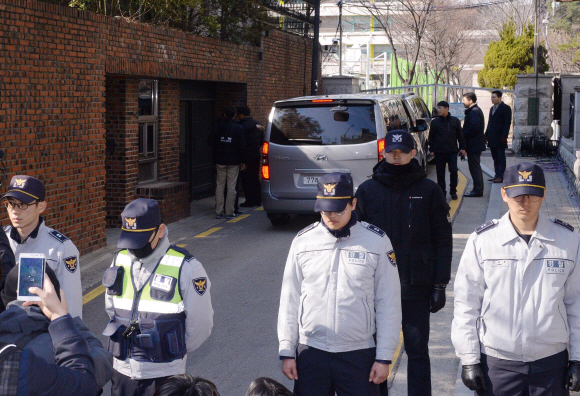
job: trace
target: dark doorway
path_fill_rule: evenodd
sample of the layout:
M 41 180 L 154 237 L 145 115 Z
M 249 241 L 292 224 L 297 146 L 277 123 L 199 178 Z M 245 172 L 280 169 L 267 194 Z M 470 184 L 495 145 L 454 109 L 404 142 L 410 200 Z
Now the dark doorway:
M 214 122 L 215 102 L 211 100 L 180 100 L 180 181 L 189 182 L 191 187 L 191 195 L 193 199 L 211 196 L 214 191 L 215 181 L 212 151 L 207 143 L 207 140 Z

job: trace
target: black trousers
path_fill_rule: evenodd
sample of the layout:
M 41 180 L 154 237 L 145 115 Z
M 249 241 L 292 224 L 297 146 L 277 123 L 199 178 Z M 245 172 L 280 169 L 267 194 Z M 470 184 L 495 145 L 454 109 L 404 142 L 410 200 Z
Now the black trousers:
M 431 396 L 431 377 L 429 351 L 428 348 L 430 324 L 430 302 L 429 298 L 422 298 L 424 299 L 402 300 L 402 327 L 405 352 L 408 356 L 407 381 L 408 396 Z M 388 396 L 386 381 L 381 386 L 381 396 Z
M 153 396 L 155 389 L 169 377 L 164 377 L 140 380 L 134 380 L 122 374 L 115 370 L 113 370 L 111 392 L 111 396 Z
M 542 371 L 534 370 L 534 365 L 529 363 L 529 370 L 525 374 L 522 370 L 514 371 L 501 367 L 488 365 L 484 353 L 481 357 L 481 363 L 485 378 L 487 387 L 487 391 L 478 391 L 475 395 L 482 396 L 569 396 L 569 392 L 565 387 L 565 377 L 567 369 L 567 353 L 559 354 L 563 358 L 560 364 L 556 364 L 552 367 L 559 367 L 552 370 Z
M 246 203 L 251 204 L 255 206 L 261 206 L 261 187 L 259 175 L 261 162 L 260 158 L 248 160 L 246 166 L 246 170 L 241 172 L 242 181 L 242 185 L 246 200 Z
M 481 156 L 481 152 L 468 152 L 467 157 L 469 169 L 473 182 L 473 191 L 478 194 L 483 193 L 484 189 L 483 180 L 483 175 L 481 166 L 480 161 Z
M 446 193 L 446 165 L 448 164 L 450 176 L 450 194 L 452 195 L 456 194 L 456 190 L 458 182 L 458 174 L 457 157 L 457 153 L 435 153 L 435 159 L 437 178 L 437 182 L 441 188 L 444 193 Z
M 370 372 L 376 356 L 376 348 L 365 349 L 347 352 L 333 353 L 320 350 L 300 344 L 297 351 L 297 361 L 298 380 L 295 381 L 294 392 L 295 396 L 332 396 L 336 395 L 341 396 L 380 396 L 379 386 L 369 381 Z
M 506 168 L 506 158 L 505 149 L 502 145 L 502 147 L 490 147 L 491 154 L 494 162 L 494 169 L 496 178 L 503 178 L 504 173 Z

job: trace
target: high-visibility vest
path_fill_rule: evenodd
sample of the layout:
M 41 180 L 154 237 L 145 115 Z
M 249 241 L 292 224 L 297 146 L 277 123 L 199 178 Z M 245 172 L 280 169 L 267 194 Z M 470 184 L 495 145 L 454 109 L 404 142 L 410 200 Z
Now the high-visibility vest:
M 186 355 L 185 336 L 185 309 L 179 285 L 180 268 L 188 255 L 187 251 L 171 246 L 156 267 L 140 291 L 135 290 L 132 269 L 132 262 L 127 250 L 122 250 L 117 254 L 114 266 L 106 270 L 112 274 L 107 284 L 108 293 L 113 295 L 114 316 L 109 326 L 117 326 L 115 332 L 110 335 L 108 350 L 118 359 L 124 360 L 129 357 L 138 361 L 167 362 L 182 358 Z M 132 325 L 134 329 L 129 336 L 123 337 L 124 331 Z

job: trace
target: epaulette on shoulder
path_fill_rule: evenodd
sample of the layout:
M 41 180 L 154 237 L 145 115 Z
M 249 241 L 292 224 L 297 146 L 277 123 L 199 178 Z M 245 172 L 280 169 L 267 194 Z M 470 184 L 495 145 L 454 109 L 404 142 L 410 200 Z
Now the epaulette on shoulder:
M 386 234 L 383 230 L 378 227 L 373 225 L 366 222 L 361 222 L 361 225 L 369 230 L 374 233 L 382 237 L 384 237 Z
M 550 219 L 556 224 L 558 224 L 570 230 L 570 231 L 574 231 L 574 227 L 571 225 L 559 219 L 555 218 L 554 219 Z
M 495 220 L 490 220 L 476 228 L 475 231 L 478 235 L 479 234 L 492 227 L 498 224 L 498 220 L 494 219 Z
M 50 235 L 62 243 L 63 243 L 70 239 L 66 237 L 66 236 L 59 232 L 55 230 L 50 230 L 49 233 Z
M 319 222 L 316 222 L 306 227 L 300 231 L 298 232 L 297 236 L 300 236 L 315 228 L 315 227 L 319 225 Z
M 196 258 L 191 254 L 189 253 L 187 249 L 179 247 L 175 245 L 171 245 L 171 249 L 172 249 L 184 255 L 184 260 L 188 262 L 192 261 L 192 260 Z

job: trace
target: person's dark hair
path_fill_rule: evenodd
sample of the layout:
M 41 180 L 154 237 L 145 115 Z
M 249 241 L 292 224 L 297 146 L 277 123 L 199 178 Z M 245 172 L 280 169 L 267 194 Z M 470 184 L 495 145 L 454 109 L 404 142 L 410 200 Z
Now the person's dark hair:
M 18 285 L 18 281 L 19 263 L 8 272 L 5 282 L 4 288 L 0 294 L 0 296 L 5 307 L 11 302 L 17 299 Z M 47 265 L 45 265 L 45 271 L 53 285 L 55 289 L 57 295 L 60 301 L 60 284 L 56 275 L 54 271 Z
M 247 391 L 245 396 L 293 396 L 294 394 L 283 385 L 276 381 L 270 378 L 265 377 L 261 377 L 253 381 L 250 385 Z
M 502 96 L 502 91 L 498 90 L 494 90 L 493 92 L 492 90 L 492 94 L 494 94 L 499 98 L 503 97 Z
M 235 117 L 236 112 L 235 108 L 232 106 L 228 106 L 224 107 L 223 113 L 226 119 L 233 119 L 234 115 Z
M 449 103 L 445 101 L 441 101 L 437 103 L 437 107 L 442 107 L 449 108 Z
M 154 396 L 220 396 L 214 383 L 200 377 L 194 377 L 188 374 L 182 374 L 178 375 L 175 375 L 169 378 L 156 388 Z
M 464 94 L 463 93 L 463 97 L 467 98 L 466 99 L 470 100 L 474 103 L 478 102 L 477 101 L 477 97 L 475 93 L 473 92 L 468 92 Z
M 250 108 L 247 106 L 241 106 L 237 107 L 237 113 L 246 116 L 250 116 L 251 112 Z

